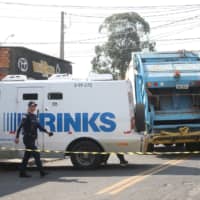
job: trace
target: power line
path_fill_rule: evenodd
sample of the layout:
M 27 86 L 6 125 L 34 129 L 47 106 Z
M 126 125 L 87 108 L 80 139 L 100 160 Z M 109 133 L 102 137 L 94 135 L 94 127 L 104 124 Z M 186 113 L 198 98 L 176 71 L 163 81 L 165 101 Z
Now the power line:
M 36 4 L 28 3 L 14 2 L 4 1 L 0 1 L 0 4 L 9 5 L 22 6 L 35 7 L 39 7 L 62 8 L 67 8 L 84 9 L 119 9 L 141 9 L 164 8 L 179 8 L 196 7 L 200 7 L 200 4 L 191 4 L 177 5 L 173 5 L 155 6 L 87 6 L 83 5 L 79 6 L 73 5 L 67 5 L 49 4 Z
M 194 7 L 193 9 L 191 8 L 190 7 L 188 11 L 188 7 L 186 10 L 181 9 L 180 13 L 179 11 L 178 13 L 177 8 L 176 9 L 164 10 L 160 10 L 156 11 L 156 13 L 160 13 L 167 12 L 166 14 L 158 14 L 160 15 L 156 14 L 155 16 L 155 10 L 151 11 L 148 11 L 148 13 L 153 13 L 153 15 L 146 15 L 146 16 L 144 15 L 143 17 L 151 17 L 164 16 L 168 16 L 170 14 L 176 14 L 187 13 L 195 11 L 199 11 L 199 6 L 198 8 Z M 104 16 L 94 15 L 86 15 L 82 14 L 70 13 L 72 16 L 78 17 L 91 18 L 104 18 L 108 16 L 110 15 L 108 14 L 104 14 Z M 140 11 L 140 15 L 141 13 L 144 14 L 144 11 Z
M 6 44 L 8 45 L 13 44 L 18 45 L 22 44 L 20 45 L 56 45 L 60 43 L 58 42 L 8 42 Z M 200 37 L 193 37 L 189 38 L 179 38 L 163 39 L 158 39 L 154 41 L 159 41 L 160 43 L 160 41 L 164 42 L 171 41 L 181 41 L 196 40 L 200 40 Z M 97 42 L 97 41 L 93 43 L 89 42 L 90 43 L 84 42 L 83 43 L 78 40 L 76 41 L 67 41 L 64 43 L 69 44 L 96 44 Z M 92 38 L 91 39 L 92 41 Z M 81 43 L 78 43 L 79 42 Z
M 183 12 L 183 14 L 192 12 L 197 11 L 199 11 L 199 8 L 192 8 L 194 9 L 186 10 L 181 10 L 179 13 L 176 8 L 176 10 L 170 10 L 175 12 L 161 11 L 159 12 L 163 13 L 161 12 L 167 12 L 167 13 L 160 14 L 146 15 L 142 15 L 142 13 L 143 12 L 139 13 L 142 17 L 152 18 L 153 17 L 159 17 L 173 15 L 182 14 Z M 85 15 L 73 13 L 71 13 L 69 14 L 75 17 L 91 18 L 105 19 L 105 18 L 109 16 L 108 14 L 105 16 L 89 15 Z M 155 9 L 154 11 L 151 12 L 155 13 Z
M 178 20 L 168 23 L 160 25 L 153 27 L 151 28 L 154 29 L 155 29 L 167 26 L 172 25 L 176 23 L 187 21 L 197 19 L 200 17 L 200 15 L 196 15 L 196 16 L 185 18 Z
M 93 15 L 88 15 L 77 13 L 79 14 L 75 13 L 71 13 L 71 15 L 73 15 L 75 17 L 93 18 L 100 18 L 98 19 L 104 18 L 110 15 L 110 13 L 101 13 L 101 16 L 97 15 L 97 13 L 96 13 Z M 176 12 L 180 9 L 178 8 L 169 8 L 171 9 L 157 10 L 156 9 L 156 13 L 160 13 L 167 12 L 169 13 L 169 11 L 174 11 Z M 179 8 L 181 9 L 181 13 L 193 11 L 194 11 L 198 8 L 193 7 L 189 8 Z M 153 11 L 149 10 L 146 12 L 141 10 L 137 11 L 143 14 L 144 13 L 153 13 L 154 15 L 152 15 L 152 16 L 156 15 L 154 13 L 155 13 L 155 9 L 151 10 Z M 10 7 L 0 7 L 1 10 L 5 11 L 5 9 L 11 10 L 10 9 Z M 19 11 L 19 9 L 15 7 L 15 11 L 17 11 L 21 13 L 23 11 L 24 11 L 22 7 Z M 48 11 L 45 11 L 45 16 L 47 16 Z M 191 9 L 192 8 L 194 9 L 191 10 Z M 51 13 L 52 15 L 52 10 Z M 1 5 L 1 1 L 0 3 Z M 186 9 L 187 9 L 186 11 L 185 9 Z M 190 9 L 189 11 L 188 9 Z M 60 14 L 60 11 L 59 12 Z
M 0 16 L 0 18 L 5 18 L 9 19 L 13 20 L 11 19 L 22 20 L 31 20 L 41 22 L 48 22 L 57 23 L 60 21 L 58 20 L 43 19 L 41 18 L 35 18 L 24 16 L 26 17 L 10 16 Z M 169 24 L 173 24 L 173 23 L 178 21 L 176 20 L 170 20 L 164 19 L 166 20 L 152 20 L 154 21 L 150 20 L 150 21 L 155 23 L 156 22 L 160 22 L 169 21 L 167 22 L 171 21 L 170 22 Z M 85 21 L 85 23 L 90 24 L 95 24 L 99 23 L 100 24 L 104 22 L 102 21 Z M 78 21 L 77 19 L 77 21 L 72 19 L 72 22 L 75 23 L 83 23 L 83 21 L 82 20 Z M 184 19 L 180 19 L 181 21 Z M 73 14 L 72 16 L 74 16 Z
M 142 17 L 149 17 L 147 18 L 156 17 L 160 17 L 164 16 L 175 15 L 184 13 L 188 13 L 196 11 L 199 11 L 199 8 L 194 8 L 196 9 L 186 10 L 182 10 L 178 12 L 177 10 L 173 10 L 176 12 L 169 12 L 165 14 L 159 14 L 149 15 L 145 16 L 145 15 Z
M 0 16 L 0 18 L 14 19 L 25 20 L 31 20 L 45 22 L 56 22 L 56 23 L 60 21 L 56 20 L 51 20 L 39 18 L 25 17 L 11 16 Z
M 177 41 L 176 45 L 184 44 L 184 45 L 188 43 L 193 44 L 191 43 L 195 43 L 198 41 L 194 40 L 188 40 L 184 41 L 178 40 L 180 41 Z M 167 45 L 168 46 L 169 45 L 173 45 L 174 44 L 173 41 L 169 41 L 166 43 L 164 43 L 165 47 Z M 161 43 L 162 43 L 162 42 L 161 41 Z
M 200 23 L 198 22 L 194 22 L 186 25 L 191 25 L 188 27 L 184 27 L 186 26 L 179 28 L 180 27 L 175 27 L 180 29 L 176 30 L 166 32 L 165 30 L 165 32 L 151 37 L 151 38 L 155 39 L 159 39 L 164 37 L 175 36 L 173 35 L 178 34 L 189 31 L 196 28 L 199 28 Z M 182 24 L 185 25 L 187 24 Z
M 195 37 L 191 38 L 176 38 L 172 39 L 174 38 L 170 39 L 158 39 L 155 41 L 162 41 L 166 42 L 171 41 L 182 41 L 195 40 L 200 40 L 200 37 Z
M 158 17 L 164 16 L 175 15 L 183 13 L 185 13 L 197 11 L 200 9 L 195 7 L 192 10 L 190 7 L 190 10 L 182 10 L 179 12 L 176 11 L 178 10 L 172 10 L 176 12 L 168 12 L 167 10 L 167 13 L 156 15 L 158 14 L 154 15 L 149 15 L 145 16 L 145 15 L 142 17 L 149 17 L 147 18 L 156 17 L 160 16 Z M 29 17 L 24 16 L 26 17 L 10 16 L 0 16 L 0 17 L 5 18 L 25 20 L 35 20 L 49 22 L 58 22 L 58 20 L 46 19 L 37 18 Z M 106 16 L 89 15 L 85 15 L 73 13 L 68 13 L 72 16 L 76 17 L 91 18 L 106 19 L 104 18 L 108 17 L 108 14 L 106 14 Z M 100 23 L 102 22 L 98 22 L 96 23 Z M 0 4 L 2 3 L 1 1 Z M 97 22 L 92 22 L 95 23 Z M 31 3 L 30 5 L 32 5 Z M 155 14 L 155 11 L 154 12 Z

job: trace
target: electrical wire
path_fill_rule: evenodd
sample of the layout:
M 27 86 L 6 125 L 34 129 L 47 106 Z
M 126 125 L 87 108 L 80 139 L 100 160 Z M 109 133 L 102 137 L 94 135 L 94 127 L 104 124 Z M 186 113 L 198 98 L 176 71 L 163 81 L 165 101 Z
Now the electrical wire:
M 196 7 L 200 7 L 200 4 L 192 4 L 176 5 L 172 5 L 154 6 L 98 6 L 76 5 L 67 5 L 59 4 L 61 5 L 55 4 L 38 4 L 28 3 L 16 2 L 4 1 L 0 1 L 0 5 L 1 4 L 12 6 L 20 6 L 33 7 L 37 7 L 54 8 L 65 8 L 82 9 L 88 9 L 109 10 L 124 9 L 128 10 L 133 9 L 161 9 L 172 8 L 176 9 Z
M 16 45 L 21 45 L 19 44 L 24 45 L 56 45 L 60 43 L 61 42 L 8 42 L 5 44 L 9 45 L 13 44 Z M 155 40 L 155 42 L 158 41 L 167 41 L 165 42 L 172 41 L 181 41 L 196 40 L 200 40 L 200 37 L 193 37 L 189 38 L 177 38 L 163 39 L 159 39 Z M 65 44 L 71 44 L 69 45 L 74 44 L 95 44 L 98 42 L 90 43 L 85 42 L 83 43 L 78 43 L 78 41 L 73 41 L 75 42 L 70 41 L 66 41 L 68 42 L 65 42 Z
M 196 16 L 185 18 L 174 21 L 169 23 L 163 24 L 153 27 L 152 28 L 152 29 L 156 29 L 164 27 L 171 25 L 173 25 L 177 23 L 191 20 L 198 19 L 200 16 L 200 15 L 196 15 Z
M 17 19 L 22 20 L 33 20 L 39 22 L 53 22 L 57 23 L 61 21 L 57 20 L 51 20 L 39 18 L 24 17 L 12 16 L 0 16 L 0 18 L 5 18 L 13 20 L 14 19 L 15 19 L 19 20 Z
M 164 31 L 166 32 L 153 36 L 150 37 L 153 39 L 159 39 L 165 37 L 165 38 L 168 37 L 175 36 L 173 35 L 179 34 L 186 33 L 184 32 L 190 31 L 194 29 L 199 28 L 200 23 L 198 22 L 194 22 L 188 25 L 190 25 L 188 28 L 187 26 L 185 27 L 186 26 L 179 28 L 181 27 L 175 27 L 179 29 L 177 30 L 172 30 L 168 32 Z

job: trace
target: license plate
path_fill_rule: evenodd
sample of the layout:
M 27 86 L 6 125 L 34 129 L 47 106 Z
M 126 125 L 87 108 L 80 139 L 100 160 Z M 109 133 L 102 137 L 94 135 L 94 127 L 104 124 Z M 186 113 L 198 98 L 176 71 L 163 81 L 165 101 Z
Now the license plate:
M 188 89 L 189 88 L 189 84 L 177 84 L 176 87 L 176 89 Z

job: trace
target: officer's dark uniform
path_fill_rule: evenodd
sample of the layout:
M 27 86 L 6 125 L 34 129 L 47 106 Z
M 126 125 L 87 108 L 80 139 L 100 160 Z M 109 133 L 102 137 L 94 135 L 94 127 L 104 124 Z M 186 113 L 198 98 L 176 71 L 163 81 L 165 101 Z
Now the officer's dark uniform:
M 19 138 L 19 135 L 22 128 L 23 132 L 22 130 L 23 138 L 23 142 L 24 144 L 26 149 L 37 150 L 35 143 L 36 140 L 38 135 L 37 130 L 38 129 L 41 131 L 48 133 L 48 131 L 40 125 L 36 115 L 32 113 L 27 113 L 23 118 L 17 132 L 16 138 Z M 21 166 L 20 171 L 20 176 L 26 175 L 25 170 L 26 172 L 26 167 L 31 156 L 33 156 L 35 160 L 37 166 L 40 172 L 40 175 L 44 177 L 45 173 L 43 170 L 42 164 L 40 158 L 40 153 L 35 151 L 25 151 Z
M 128 164 L 128 161 L 125 160 L 124 155 L 120 154 L 116 154 L 120 161 L 121 166 L 122 165 L 124 165 Z

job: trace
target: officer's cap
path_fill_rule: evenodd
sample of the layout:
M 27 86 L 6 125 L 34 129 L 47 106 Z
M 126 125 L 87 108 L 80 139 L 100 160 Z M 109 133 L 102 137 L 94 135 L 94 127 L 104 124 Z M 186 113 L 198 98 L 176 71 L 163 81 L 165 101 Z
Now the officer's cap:
M 28 107 L 35 106 L 36 108 L 37 104 L 33 101 L 31 101 L 28 103 Z

